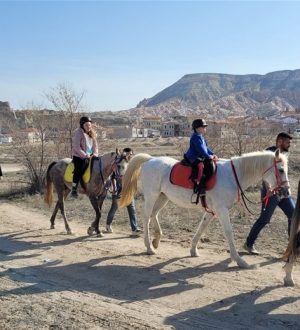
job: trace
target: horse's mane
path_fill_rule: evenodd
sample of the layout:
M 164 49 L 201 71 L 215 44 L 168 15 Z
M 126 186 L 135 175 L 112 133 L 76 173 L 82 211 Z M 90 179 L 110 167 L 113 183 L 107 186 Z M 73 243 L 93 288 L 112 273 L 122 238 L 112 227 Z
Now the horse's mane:
M 232 158 L 233 162 L 235 160 L 237 161 L 239 165 L 240 175 L 244 177 L 254 177 L 258 173 L 262 175 L 262 174 L 266 169 L 266 161 L 274 159 L 275 155 L 274 152 L 265 150 L 267 151 L 257 151 L 243 154 L 242 156 L 237 156 Z M 287 157 L 282 153 L 281 152 L 279 157 L 283 164 L 285 170 L 287 173 Z M 251 162 L 247 161 L 251 158 Z

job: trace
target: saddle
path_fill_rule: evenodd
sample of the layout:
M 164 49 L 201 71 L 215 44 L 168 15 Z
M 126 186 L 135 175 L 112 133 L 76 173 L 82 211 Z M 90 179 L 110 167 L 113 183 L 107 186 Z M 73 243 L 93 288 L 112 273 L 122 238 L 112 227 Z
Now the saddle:
M 67 167 L 64 174 L 64 180 L 71 183 L 73 180 L 74 164 L 75 163 L 71 162 L 67 165 Z M 89 159 L 89 163 L 88 165 L 84 171 L 82 178 L 83 183 L 87 183 L 90 181 L 91 175 L 91 165 L 93 158 L 91 158 Z
M 190 176 L 191 178 L 192 167 L 184 164 L 181 163 L 183 162 L 177 162 L 172 168 L 170 174 L 170 182 L 175 185 L 183 187 L 189 189 L 194 189 L 194 183 L 191 179 Z M 209 190 L 213 189 L 216 183 L 216 169 L 214 173 L 211 177 L 210 177 L 206 184 L 205 190 Z M 198 163 L 198 176 L 196 182 L 200 182 L 201 177 L 202 177 L 204 166 L 203 162 Z

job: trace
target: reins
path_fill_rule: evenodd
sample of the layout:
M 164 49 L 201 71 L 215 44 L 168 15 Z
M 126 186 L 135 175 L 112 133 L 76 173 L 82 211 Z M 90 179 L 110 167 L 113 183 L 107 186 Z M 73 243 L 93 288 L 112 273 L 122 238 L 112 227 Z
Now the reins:
M 231 158 L 231 165 L 235 180 L 237 185 L 238 195 L 238 202 L 240 202 L 240 195 L 242 198 L 243 204 L 250 214 L 254 215 L 249 209 L 246 200 L 250 203 L 256 205 L 261 203 L 257 202 L 254 202 L 249 199 L 246 195 L 241 187 L 236 171 L 235 167 L 233 163 L 233 160 Z M 277 164 L 281 162 L 280 160 L 276 161 L 274 157 L 273 165 L 263 172 L 262 176 L 274 167 L 275 174 L 276 180 L 277 185 L 272 189 L 269 188 L 269 192 L 270 192 L 272 196 L 273 194 L 278 192 L 281 188 L 281 186 L 287 182 L 282 180 L 280 174 Z M 263 198 L 262 202 L 266 208 L 268 203 L 270 194 L 267 192 L 265 197 Z
M 104 199 L 106 196 L 109 189 L 111 185 L 111 180 L 107 179 L 105 181 L 103 174 L 102 165 L 102 161 L 100 156 L 99 158 L 99 171 L 102 183 L 103 189 L 99 194 L 97 197 L 99 199 Z M 111 166 L 112 172 L 114 172 L 116 176 L 120 176 L 119 174 L 118 167 L 115 165 L 121 161 L 121 159 L 118 159 L 118 155 L 117 155 L 114 160 L 114 161 Z
M 107 192 L 111 186 L 112 180 L 110 179 L 105 180 L 103 175 L 102 166 L 102 162 L 100 157 L 99 159 L 99 170 L 103 187 L 103 188 L 102 192 L 98 195 L 98 199 L 107 197 L 106 196 Z M 114 161 L 111 166 L 111 169 L 115 176 L 116 181 L 118 181 L 121 177 L 120 170 L 119 172 L 118 164 L 124 159 L 126 159 L 126 156 L 121 155 L 121 156 L 116 155 Z
M 233 163 L 233 161 L 231 158 L 231 165 L 235 180 L 237 185 L 238 197 L 238 202 L 240 202 L 240 195 L 242 198 L 242 200 L 245 207 L 250 214 L 254 215 L 254 213 L 250 211 L 250 210 L 246 202 L 246 200 L 250 203 L 255 205 L 259 204 L 258 202 L 254 202 L 249 199 L 246 195 L 241 187 L 240 182 L 239 182 L 235 167 Z
M 270 189 L 270 187 L 268 187 L 269 193 L 267 192 L 265 197 L 264 197 L 262 201 L 266 208 L 267 206 L 269 201 L 269 197 L 275 194 L 279 191 L 280 191 L 282 185 L 289 181 L 283 181 L 281 178 L 279 170 L 277 166 L 277 163 L 281 162 L 274 159 L 274 164 L 265 171 L 264 171 L 263 175 L 268 172 L 268 171 L 274 167 L 276 180 L 277 186 L 273 188 L 275 189 Z

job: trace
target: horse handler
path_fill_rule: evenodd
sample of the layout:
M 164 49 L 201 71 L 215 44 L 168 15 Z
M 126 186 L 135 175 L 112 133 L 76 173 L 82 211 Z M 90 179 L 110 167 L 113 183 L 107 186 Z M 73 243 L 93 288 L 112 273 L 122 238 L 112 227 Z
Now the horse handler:
M 278 205 L 282 210 L 288 219 L 288 234 L 290 234 L 290 229 L 292 216 L 295 208 L 295 203 L 291 196 L 285 197 L 281 195 L 281 191 L 275 192 L 271 192 L 263 181 L 261 189 L 261 197 L 263 202 L 262 205 L 260 217 L 257 220 L 252 227 L 244 245 L 244 249 L 251 254 L 259 255 L 259 251 L 255 249 L 254 243 L 258 236 L 261 230 L 269 223 L 274 212 Z M 277 135 L 276 140 L 276 145 L 266 149 L 275 152 L 277 148 L 283 153 L 288 153 L 290 146 L 292 138 L 290 135 L 284 132 L 282 132 Z M 268 195 L 271 193 L 270 197 Z
M 107 233 L 111 233 L 113 232 L 112 225 L 113 220 L 116 212 L 117 212 L 118 208 L 118 201 L 120 198 L 122 187 L 121 177 L 117 178 L 116 178 L 115 174 L 113 174 L 111 180 L 112 178 L 112 189 L 113 187 L 112 196 L 112 203 L 109 211 L 107 217 L 106 225 L 106 229 Z M 128 217 L 129 215 L 130 224 L 132 232 L 132 236 L 139 236 L 141 232 L 141 230 L 138 225 L 137 221 L 136 210 L 134 200 L 128 205 L 127 204 Z M 129 162 L 133 155 L 133 150 L 130 148 L 124 148 L 123 153 L 127 154 L 128 158 Z

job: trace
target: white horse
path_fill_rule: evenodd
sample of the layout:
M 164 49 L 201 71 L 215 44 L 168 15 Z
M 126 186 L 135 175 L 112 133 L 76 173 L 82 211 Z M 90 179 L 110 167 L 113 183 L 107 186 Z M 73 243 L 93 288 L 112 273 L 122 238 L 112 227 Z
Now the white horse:
M 288 245 L 284 255 L 284 258 L 287 262 L 284 268 L 285 268 L 286 275 L 284 278 L 284 286 L 294 286 L 294 282 L 292 274 L 293 266 L 300 254 L 300 182 L 299 180 L 298 187 L 297 200 L 295 209 L 293 215 L 291 226 L 291 228 Z
M 217 164 L 217 181 L 215 187 L 211 190 L 207 191 L 206 196 L 208 207 L 215 212 L 223 228 L 225 236 L 228 241 L 232 260 L 236 261 L 240 267 L 245 268 L 249 267 L 247 263 L 240 257 L 235 247 L 229 215 L 229 210 L 233 205 L 237 197 L 239 190 L 237 187 L 238 180 L 242 189 L 243 190 L 250 186 L 255 184 L 262 179 L 268 184 L 270 190 L 283 189 L 287 194 L 289 190 L 289 185 L 287 171 L 287 158 L 277 150 L 276 153 L 268 151 L 256 152 L 245 154 L 240 157 L 235 157 L 230 160 L 220 160 Z M 129 204 L 132 200 L 137 190 L 137 183 L 139 175 L 141 176 L 144 198 L 144 241 L 148 254 L 154 254 L 159 244 L 162 232 L 158 219 L 158 213 L 165 206 L 169 200 L 179 206 L 186 208 L 199 208 L 199 205 L 191 204 L 191 198 L 192 190 L 173 185 L 169 180 L 170 172 L 173 165 L 178 161 L 168 157 L 153 157 L 147 154 L 137 154 L 130 162 L 122 180 L 122 192 L 119 206 L 123 207 Z M 207 217 L 205 212 L 196 233 L 192 241 L 191 251 L 191 256 L 198 256 L 197 245 L 202 234 L 213 217 L 211 216 Z M 149 229 L 150 220 L 153 220 L 155 228 L 154 238 L 151 245 Z M 232 166 L 236 169 L 237 181 L 234 176 Z

